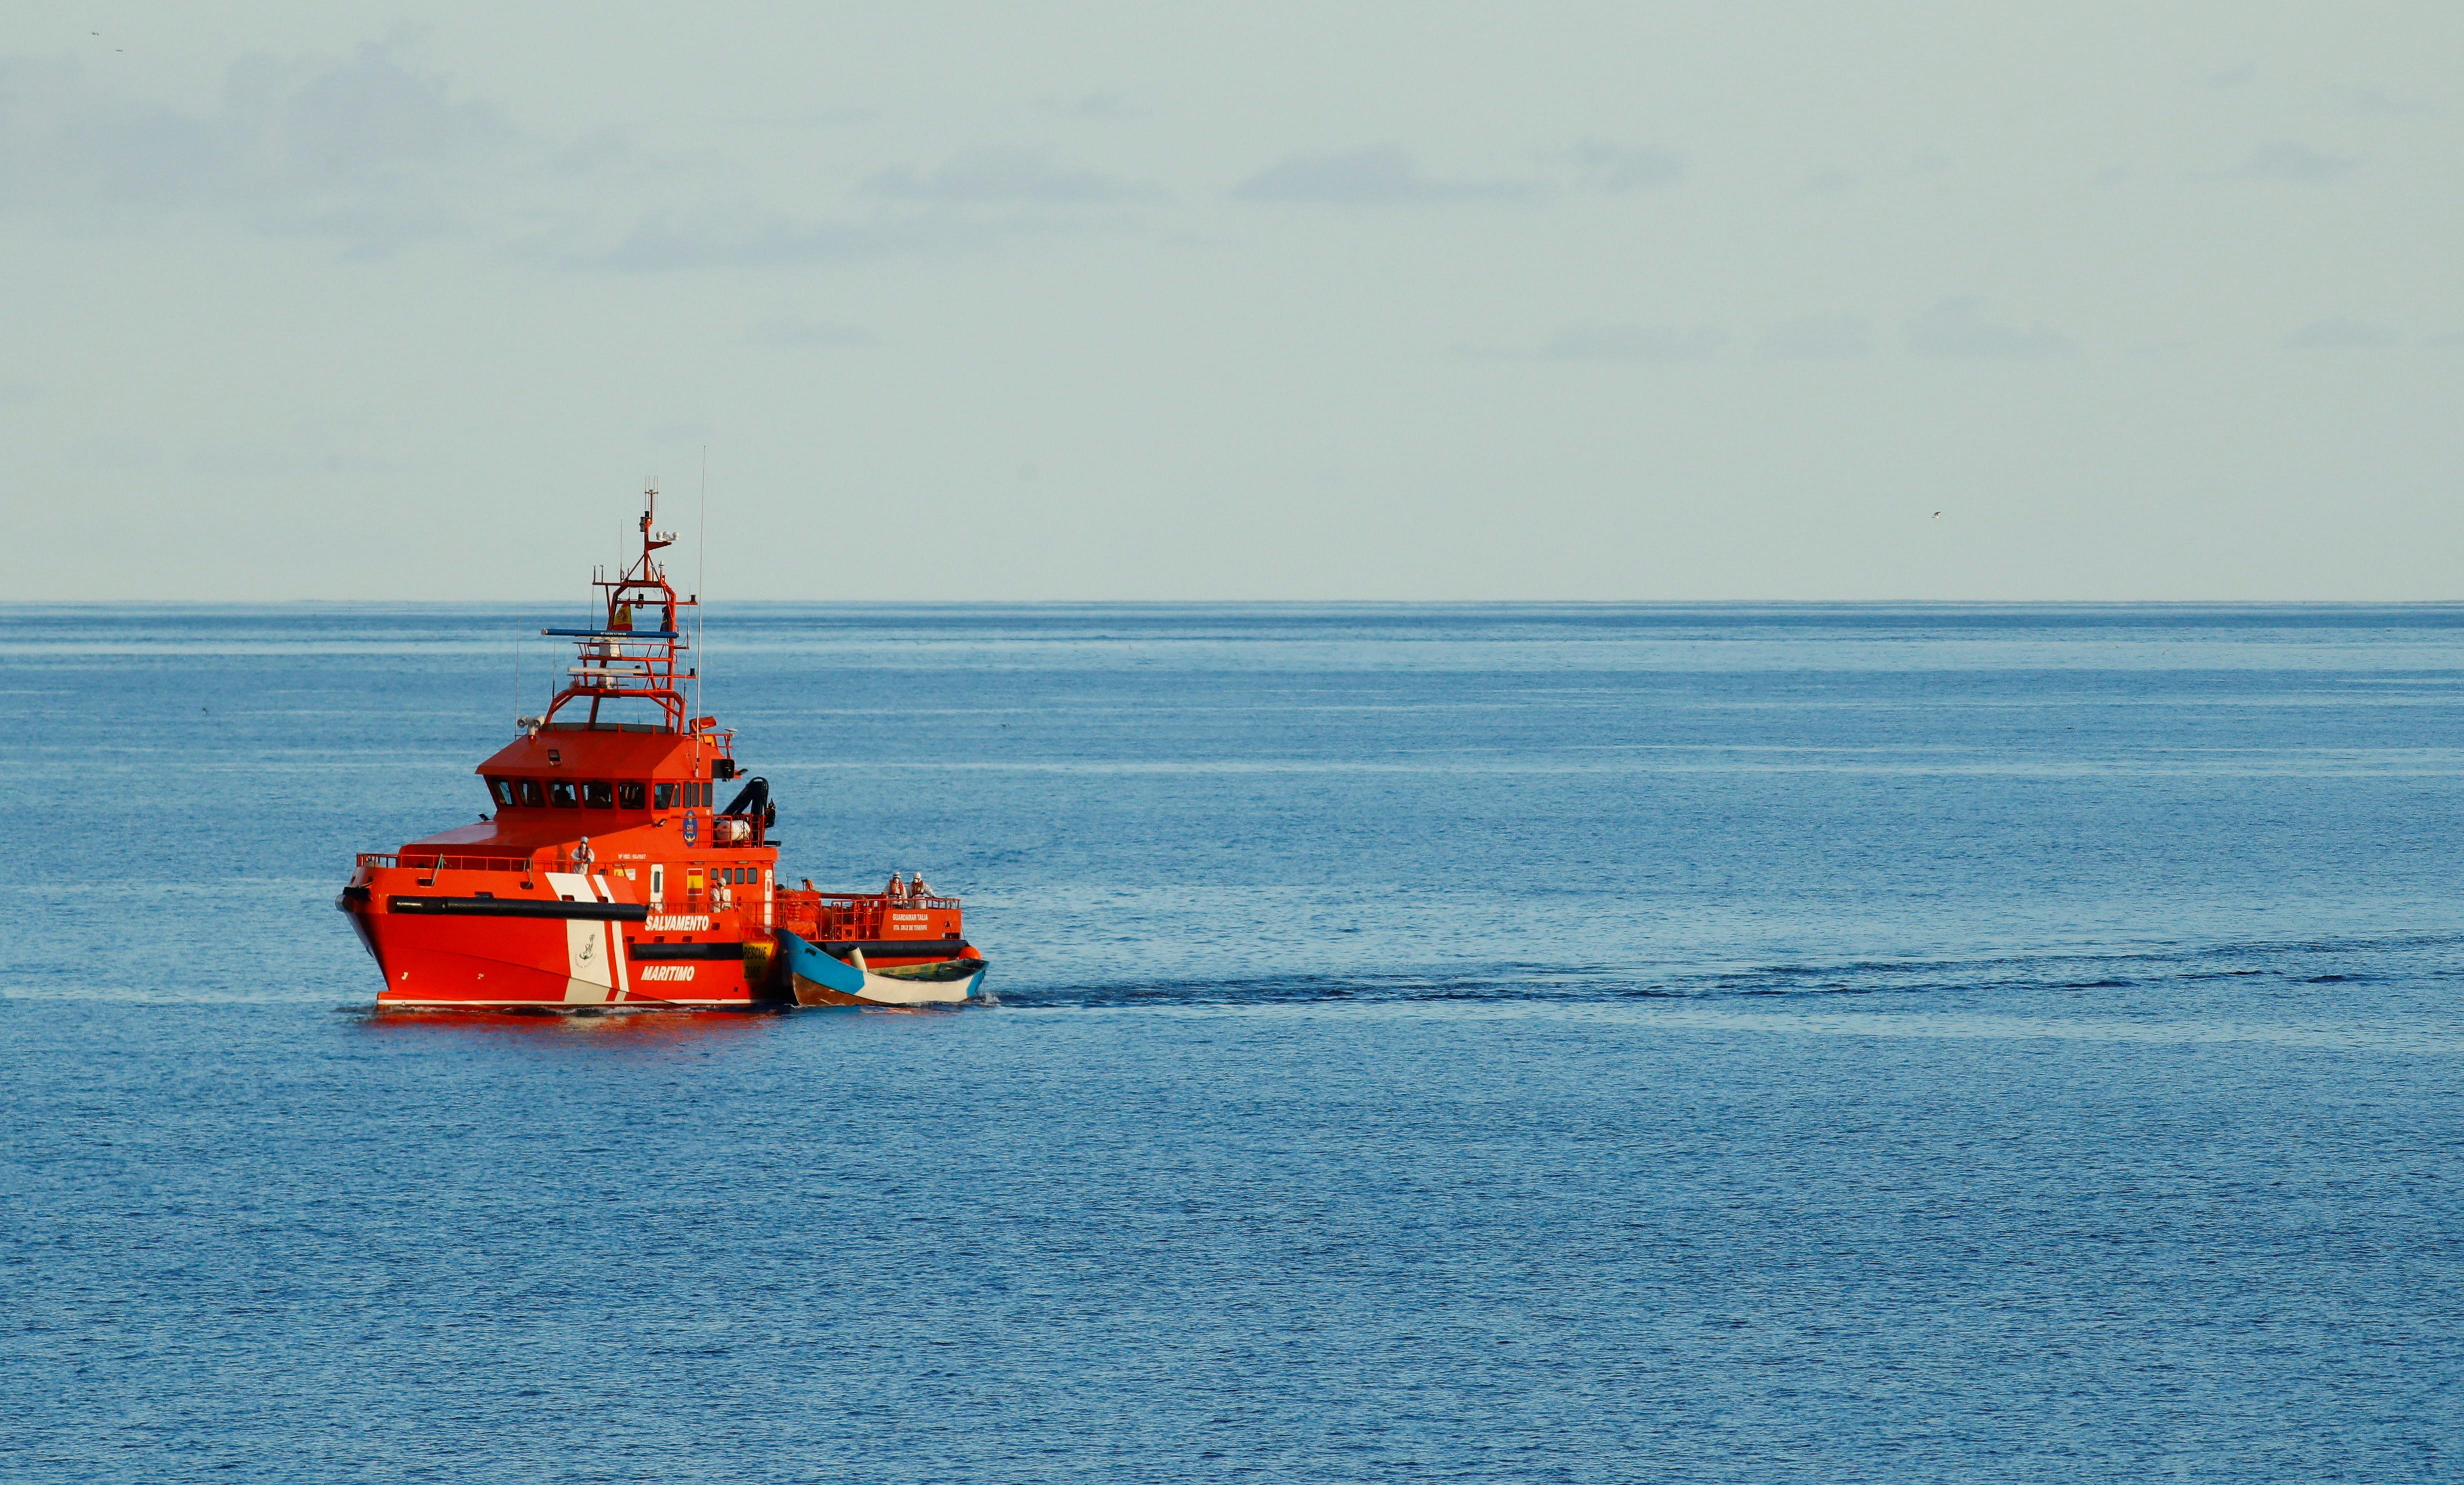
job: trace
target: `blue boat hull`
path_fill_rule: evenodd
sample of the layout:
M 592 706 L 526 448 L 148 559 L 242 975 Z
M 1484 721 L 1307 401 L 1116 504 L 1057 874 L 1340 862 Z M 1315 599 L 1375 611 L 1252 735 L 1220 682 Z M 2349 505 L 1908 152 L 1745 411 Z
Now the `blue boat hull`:
M 774 935 L 784 985 L 798 1005 L 891 1006 L 958 1005 L 982 998 L 980 989 L 988 964 L 980 959 L 962 957 L 884 971 L 869 968 L 860 949 L 843 960 L 796 934 L 782 930 Z

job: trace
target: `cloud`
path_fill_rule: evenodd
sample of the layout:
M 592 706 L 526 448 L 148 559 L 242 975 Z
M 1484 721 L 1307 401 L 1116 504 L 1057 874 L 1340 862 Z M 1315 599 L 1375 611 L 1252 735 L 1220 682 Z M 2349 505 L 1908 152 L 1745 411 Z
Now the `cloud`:
M 545 167 L 552 174 L 566 177 L 581 177 L 610 168 L 639 164 L 639 157 L 624 135 L 614 130 L 601 129 L 552 151 L 545 160 Z
M 1684 175 L 1684 160 L 1675 153 L 1656 146 L 1619 144 L 1589 139 L 1575 146 L 1567 156 L 1582 174 L 1583 184 L 1594 189 L 1617 193 L 1661 188 L 1675 184 Z
M 1455 355 L 1475 360 L 1570 362 L 1585 361 L 1670 362 L 1699 361 L 1716 357 L 1726 344 L 1725 333 L 1710 325 L 1682 326 L 1663 324 L 1613 323 L 1566 326 L 1533 348 L 1457 346 Z
M 297 177 L 328 181 L 376 179 L 402 168 L 437 167 L 497 154 L 517 140 L 517 132 L 490 105 L 452 98 L 444 77 L 411 70 L 393 44 L 364 45 L 341 65 L 279 62 L 264 56 L 247 57 L 232 67 L 226 87 L 227 114 L 260 149 L 270 145 L 278 170 Z
M 1239 201 L 1358 206 L 1410 205 L 1464 201 L 1516 201 L 1535 199 L 1541 192 L 1536 183 L 1514 181 L 1439 181 L 1423 174 L 1411 155 L 1396 145 L 1378 145 L 1347 152 L 1290 156 L 1242 183 L 1229 193 Z
M 819 106 L 789 113 L 741 116 L 734 121 L 755 127 L 802 130 L 835 129 L 876 121 L 882 116 L 879 109 L 862 106 Z
M 154 470 L 163 466 L 166 456 L 162 444 L 148 439 L 110 435 L 90 435 L 76 439 L 68 452 L 69 460 L 77 468 L 114 473 L 124 473 Z
M 344 58 L 244 57 L 228 69 L 220 108 L 200 115 L 115 98 L 94 90 L 75 61 L 0 60 L 0 211 L 47 213 L 85 228 L 176 213 L 230 215 L 261 231 L 334 238 L 358 256 L 385 255 L 413 242 L 464 229 L 451 201 L 457 190 L 524 152 L 529 142 L 492 106 L 454 96 L 445 78 L 418 68 L 400 39 L 365 45 Z
M 1804 317 L 1780 326 L 1766 337 L 1754 353 L 1762 360 L 1831 360 L 1859 359 L 1871 353 L 1869 324 L 1861 317 L 1843 315 Z
M 644 215 L 609 249 L 548 253 L 558 267 L 644 272 L 667 272 L 713 268 L 762 268 L 874 261 L 889 257 L 988 250 L 1008 233 L 1031 229 L 1032 223 L 965 221 L 946 212 L 868 218 L 804 219 L 752 210 L 662 210 Z
M 531 135 L 420 61 L 405 33 L 341 56 L 248 56 L 230 66 L 213 107 L 180 109 L 117 97 L 98 87 L 77 62 L 0 58 L 0 219 L 47 220 L 65 231 L 191 231 L 204 223 L 337 245 L 345 258 L 382 258 L 426 242 L 459 239 L 541 266 L 638 271 L 838 263 L 983 250 L 1004 241 L 1105 226 L 1096 210 L 1164 199 L 1158 188 L 1094 171 L 1062 167 L 1028 150 L 967 151 L 934 168 L 891 169 L 873 177 L 846 210 L 768 205 L 720 160 L 663 161 L 639 152 L 615 131 L 559 140 Z M 654 194 L 683 188 L 700 198 L 669 202 Z
M 734 204 L 664 208 L 639 215 L 611 244 L 575 247 L 580 231 L 538 240 L 526 251 L 534 260 L 567 269 L 668 272 L 719 268 L 787 268 L 989 252 L 1018 242 L 1139 229 L 1135 217 L 1052 203 L 876 205 L 824 217 L 772 211 L 741 199 Z
M 2069 338 L 2041 326 L 2024 329 L 1993 323 L 1987 317 L 1982 299 L 1965 296 L 1943 300 L 1915 316 L 1908 324 L 1906 335 L 1910 349 L 1920 355 L 1948 358 L 2039 360 L 2071 355 L 2077 348 Z
M 2287 334 L 2280 342 L 2283 348 L 2301 351 L 2369 349 L 2388 347 L 2400 343 L 2398 337 L 2384 328 L 2351 317 L 2333 317 L 2306 324 Z
M 2270 142 L 2255 146 L 2234 174 L 2249 180 L 2311 184 L 2337 180 L 2351 172 L 2357 164 L 2352 159 L 2325 155 L 2301 142 L 2287 140 Z
M 263 479 L 303 474 L 335 474 L 378 475 L 401 472 L 407 467 L 392 459 L 330 449 L 321 451 L 281 440 L 252 440 L 198 448 L 181 458 L 181 467 L 190 473 L 227 479 Z
M 746 337 L 751 343 L 769 347 L 803 349 L 872 347 L 879 342 L 867 327 L 846 322 L 814 322 L 781 320 L 758 326 Z
M 2431 116 L 2437 111 L 2429 105 L 2410 100 L 2396 98 L 2376 88 L 2357 85 L 2335 89 L 2333 95 L 2343 111 L 2357 117 L 2409 120 Z
M 221 479 L 260 479 L 313 474 L 384 475 L 404 472 L 409 466 L 370 450 L 371 441 L 381 438 L 382 421 L 360 411 L 334 415 L 308 414 L 285 420 L 285 426 L 254 434 L 232 428 L 220 429 L 182 448 L 134 445 L 129 451 L 143 461 L 173 460 L 187 472 Z
M 1055 168 L 1035 151 L 984 148 L 962 153 L 929 174 L 904 167 L 881 172 L 865 184 L 863 194 L 890 201 L 961 206 L 992 205 L 1062 207 L 1116 205 L 1157 200 L 1166 194 L 1156 187 L 1092 171 Z
M 1092 121 L 1125 121 L 1147 117 L 1147 110 L 1133 104 L 1120 95 L 1109 92 L 1095 92 L 1071 99 L 1049 95 L 1037 98 L 1027 106 L 1033 111 L 1050 116 Z

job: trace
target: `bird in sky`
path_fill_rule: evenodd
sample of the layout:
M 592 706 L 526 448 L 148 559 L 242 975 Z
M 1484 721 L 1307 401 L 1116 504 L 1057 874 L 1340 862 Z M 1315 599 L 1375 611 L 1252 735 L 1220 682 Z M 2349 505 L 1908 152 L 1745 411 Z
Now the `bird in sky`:
M 1943 513 L 1942 512 L 1938 511 L 1933 513 L 1932 519 L 1939 519 Z

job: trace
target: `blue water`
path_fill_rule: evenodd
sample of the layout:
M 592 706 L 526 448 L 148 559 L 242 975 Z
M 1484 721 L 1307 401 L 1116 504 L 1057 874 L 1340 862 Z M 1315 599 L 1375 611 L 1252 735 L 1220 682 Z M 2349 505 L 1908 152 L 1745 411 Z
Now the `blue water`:
M 901 615 L 791 607 L 713 613 L 707 699 L 780 795 L 787 874 L 852 887 L 913 867 L 963 896 L 1003 1005 L 961 1013 L 475 1021 L 371 1017 L 375 972 L 329 905 L 350 860 L 483 811 L 473 769 L 547 672 L 543 611 L 292 608 L 10 610 L 0 679 L 0 1477 L 12 1481 L 300 1480 L 2437 1480 L 2464 1474 L 2464 609 L 1031 608 Z

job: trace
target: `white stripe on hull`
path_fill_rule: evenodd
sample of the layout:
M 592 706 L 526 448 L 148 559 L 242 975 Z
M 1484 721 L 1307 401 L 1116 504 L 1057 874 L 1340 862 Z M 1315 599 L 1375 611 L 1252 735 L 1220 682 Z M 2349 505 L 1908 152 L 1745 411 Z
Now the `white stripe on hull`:
M 986 971 L 979 970 L 961 980 L 921 981 L 897 978 L 863 972 L 861 988 L 852 993 L 815 983 L 800 974 L 793 977 L 799 1002 L 808 1005 L 911 1007 L 933 1005 L 960 1005 L 973 999 Z
M 612 921 L 566 920 L 568 975 L 563 997 L 566 1004 L 605 1004 L 627 1000 L 629 991 L 629 978 L 619 924 Z M 592 878 L 583 874 L 545 873 L 551 890 L 563 899 L 577 902 L 612 903 L 617 900 L 604 876 Z
M 979 970 L 963 980 L 926 982 L 885 976 L 867 970 L 864 976 L 864 989 L 858 994 L 863 1000 L 889 1005 L 958 1004 L 972 997 L 986 971 Z

